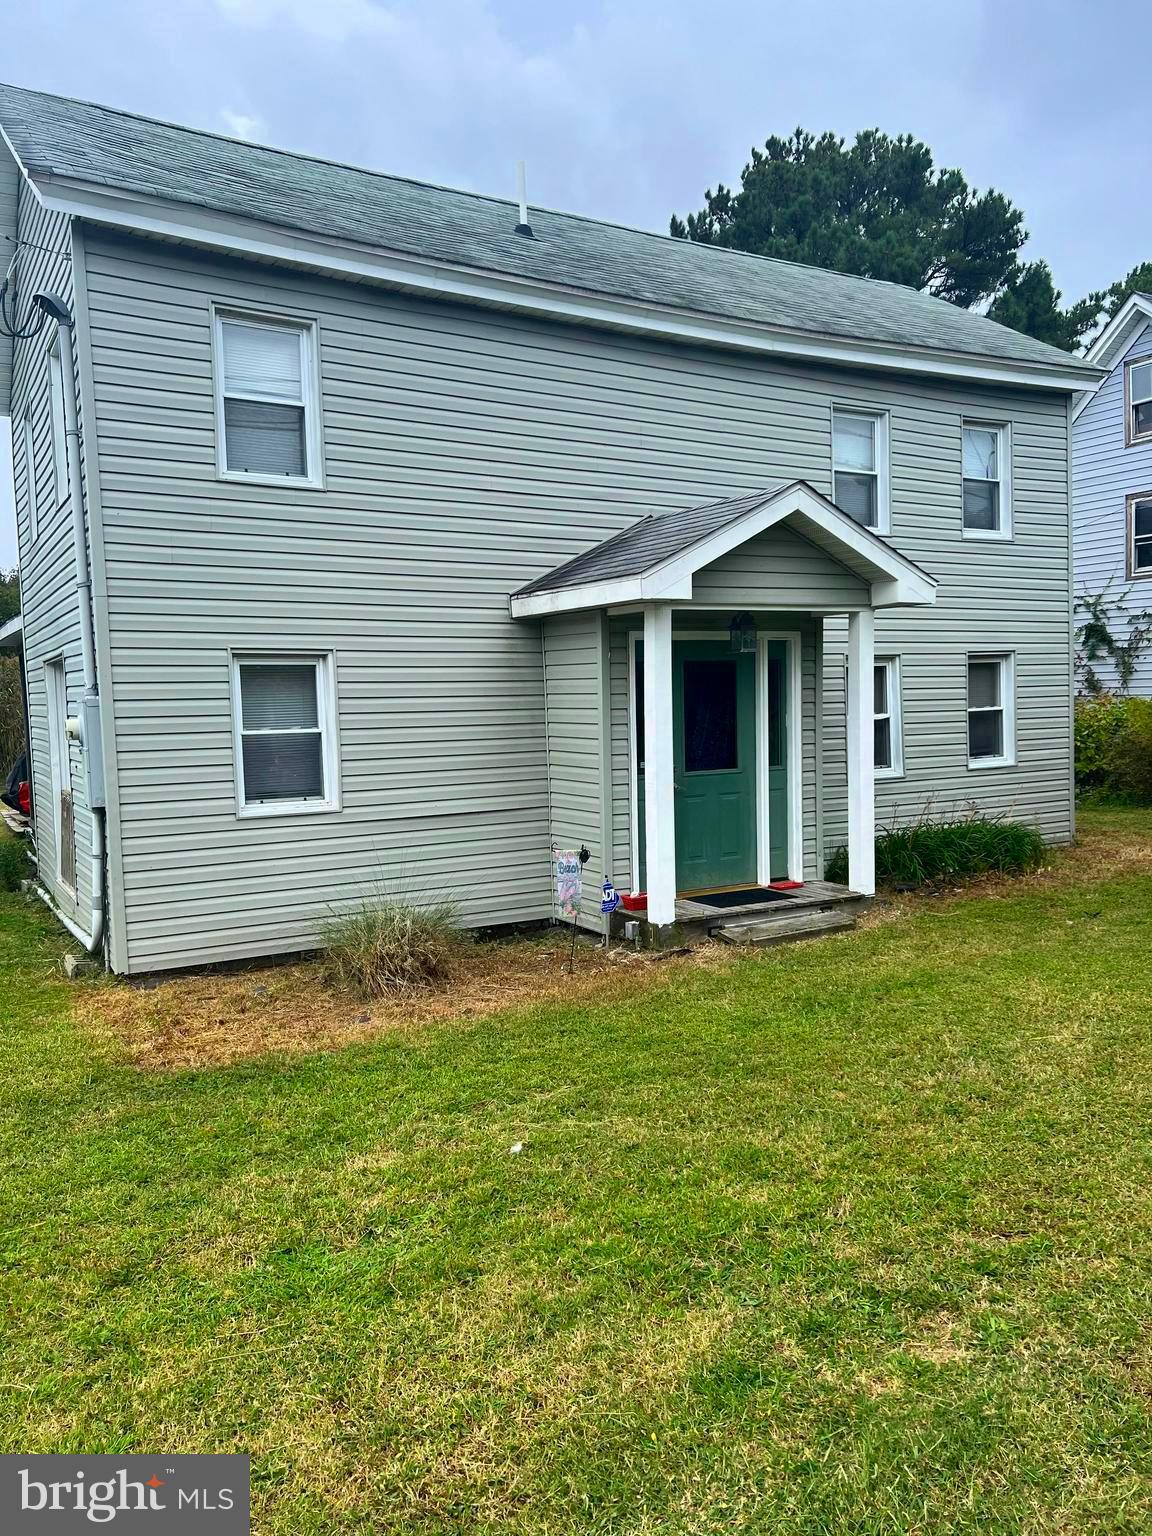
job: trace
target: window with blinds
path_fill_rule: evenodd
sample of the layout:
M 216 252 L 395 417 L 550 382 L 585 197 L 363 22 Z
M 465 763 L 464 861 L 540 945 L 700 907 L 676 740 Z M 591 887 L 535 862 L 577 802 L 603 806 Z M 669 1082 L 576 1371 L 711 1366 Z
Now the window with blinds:
M 832 416 L 833 478 L 833 499 L 838 507 L 864 526 L 885 532 L 888 526 L 887 455 L 887 417 L 882 413 L 868 413 L 836 407 Z
M 217 404 L 224 473 L 270 480 L 289 479 L 314 483 L 317 477 L 314 423 L 313 331 L 311 326 L 217 315 Z
M 234 657 L 234 687 L 240 810 L 248 812 L 335 808 L 335 731 L 329 657 Z

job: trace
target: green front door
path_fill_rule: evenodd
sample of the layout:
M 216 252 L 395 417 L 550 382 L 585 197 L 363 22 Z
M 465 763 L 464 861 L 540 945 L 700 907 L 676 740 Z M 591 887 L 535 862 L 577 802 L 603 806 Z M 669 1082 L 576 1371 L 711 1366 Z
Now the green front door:
M 726 636 L 723 640 L 692 640 L 673 643 L 673 699 L 677 888 L 686 891 L 753 883 L 756 879 L 756 670 L 754 653 L 734 655 Z

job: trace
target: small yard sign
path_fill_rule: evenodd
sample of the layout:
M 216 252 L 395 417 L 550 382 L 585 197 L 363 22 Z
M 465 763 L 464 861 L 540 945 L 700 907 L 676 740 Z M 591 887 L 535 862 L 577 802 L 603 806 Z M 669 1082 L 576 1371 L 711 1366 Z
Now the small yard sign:
M 600 907 L 601 913 L 607 916 L 617 909 L 620 904 L 620 896 L 610 879 L 604 879 Z

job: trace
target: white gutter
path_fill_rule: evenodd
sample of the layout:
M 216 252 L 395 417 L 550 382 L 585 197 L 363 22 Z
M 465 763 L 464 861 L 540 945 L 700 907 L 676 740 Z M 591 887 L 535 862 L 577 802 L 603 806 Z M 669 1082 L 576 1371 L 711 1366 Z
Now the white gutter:
M 37 887 L 40 897 L 91 956 L 102 950 L 106 913 L 105 884 L 105 832 L 103 804 L 94 804 L 93 785 L 100 781 L 93 762 L 99 754 L 99 697 L 96 664 L 90 576 L 77 405 L 77 379 L 73 335 L 74 321 L 66 303 L 53 295 L 37 294 L 33 301 L 57 324 L 64 402 L 67 478 L 71 512 L 84 688 L 79 732 L 86 763 L 91 835 L 90 861 L 92 925 L 89 933 L 62 911 L 42 885 Z

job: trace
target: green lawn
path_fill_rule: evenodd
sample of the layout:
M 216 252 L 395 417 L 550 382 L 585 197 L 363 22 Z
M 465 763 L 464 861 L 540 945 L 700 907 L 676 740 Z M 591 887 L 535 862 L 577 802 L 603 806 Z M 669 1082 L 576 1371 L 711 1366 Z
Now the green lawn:
M 73 1023 L 46 919 L 15 897 L 0 908 L 3 1189 L 2 1450 L 250 1450 L 254 1464 L 255 1530 L 267 1533 L 782 1533 L 1145 1532 L 1152 1528 L 1152 1196 L 1152 999 L 1149 986 L 1152 813 L 1098 813 L 1085 820 L 1095 843 L 1058 873 L 959 901 L 926 900 L 853 936 L 746 957 L 725 969 L 659 967 L 653 991 L 436 1027 L 336 1053 L 169 1075 L 135 1071 Z

